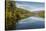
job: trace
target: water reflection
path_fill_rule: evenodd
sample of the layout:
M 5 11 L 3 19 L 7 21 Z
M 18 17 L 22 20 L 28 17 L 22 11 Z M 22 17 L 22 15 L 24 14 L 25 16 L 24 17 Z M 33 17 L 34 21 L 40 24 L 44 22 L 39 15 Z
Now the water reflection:
M 44 28 L 44 22 L 45 22 L 43 18 L 37 17 L 32 16 L 34 17 L 30 17 L 26 19 L 22 20 L 17 24 L 16 23 L 16 27 L 17 31 L 19 29 L 35 29 L 40 28 Z

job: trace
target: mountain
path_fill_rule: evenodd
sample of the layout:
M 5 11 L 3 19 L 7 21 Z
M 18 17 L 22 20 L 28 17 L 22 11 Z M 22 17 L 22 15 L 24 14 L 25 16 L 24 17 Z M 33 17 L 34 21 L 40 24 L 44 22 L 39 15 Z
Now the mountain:
M 43 18 L 45 18 L 45 11 L 39 11 L 39 13 L 37 15 Z
M 45 17 L 45 10 L 38 10 L 40 11 L 36 11 L 32 12 L 35 14 L 33 15 L 36 15 L 43 18 Z

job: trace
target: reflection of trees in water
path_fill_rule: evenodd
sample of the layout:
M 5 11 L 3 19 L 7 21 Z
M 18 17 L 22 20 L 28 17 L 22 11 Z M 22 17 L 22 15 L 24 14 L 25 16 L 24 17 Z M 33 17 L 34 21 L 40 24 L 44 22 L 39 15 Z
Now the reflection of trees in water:
M 17 19 L 16 17 L 16 22 L 17 24 L 18 20 L 20 20 L 20 18 L 19 14 L 16 14 Z

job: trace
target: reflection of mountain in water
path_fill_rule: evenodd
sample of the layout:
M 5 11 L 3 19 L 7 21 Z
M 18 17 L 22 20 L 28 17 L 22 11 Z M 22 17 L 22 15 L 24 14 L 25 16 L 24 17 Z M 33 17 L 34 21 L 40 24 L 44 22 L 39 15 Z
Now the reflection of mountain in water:
M 44 19 L 39 17 L 33 17 L 35 16 L 31 17 L 30 17 L 26 19 L 22 20 L 19 21 L 17 25 L 16 23 L 16 29 L 35 29 L 40 28 L 44 28 Z M 14 27 L 14 29 L 15 29 L 15 28 Z

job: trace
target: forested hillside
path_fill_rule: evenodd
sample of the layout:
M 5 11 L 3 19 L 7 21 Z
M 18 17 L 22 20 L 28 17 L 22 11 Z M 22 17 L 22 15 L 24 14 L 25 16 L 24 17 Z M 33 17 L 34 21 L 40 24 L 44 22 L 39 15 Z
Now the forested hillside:
M 43 18 L 45 18 L 45 11 L 43 10 L 44 11 L 40 11 L 37 15 Z

